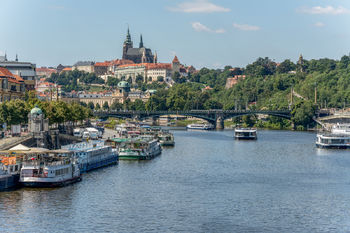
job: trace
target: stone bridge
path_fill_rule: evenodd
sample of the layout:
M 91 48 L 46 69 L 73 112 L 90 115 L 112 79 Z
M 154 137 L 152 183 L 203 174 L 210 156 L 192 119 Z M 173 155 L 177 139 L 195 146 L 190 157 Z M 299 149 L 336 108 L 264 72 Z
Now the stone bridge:
M 250 115 L 261 114 L 275 116 L 284 118 L 291 119 L 291 112 L 288 110 L 283 111 L 279 110 L 243 110 L 239 111 L 233 110 L 200 110 L 178 111 L 143 111 L 121 110 L 102 110 L 98 111 L 93 111 L 94 116 L 101 118 L 115 117 L 118 118 L 133 118 L 141 120 L 147 118 L 151 118 L 155 119 L 165 115 L 177 115 L 190 116 L 198 118 L 203 119 L 214 125 L 217 129 L 224 129 L 224 120 L 229 119 L 234 117 L 238 117 L 246 115 Z

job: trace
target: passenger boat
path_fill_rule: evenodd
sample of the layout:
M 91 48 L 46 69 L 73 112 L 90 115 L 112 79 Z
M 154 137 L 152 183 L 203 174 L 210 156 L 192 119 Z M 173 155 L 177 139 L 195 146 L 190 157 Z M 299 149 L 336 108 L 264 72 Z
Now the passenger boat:
M 24 150 L 28 151 L 31 149 L 20 144 L 16 146 L 8 150 L 0 152 L 0 191 L 2 191 L 12 189 L 20 186 L 19 180 L 20 178 L 20 172 L 22 165 L 22 158 L 21 153 L 17 153 L 22 151 Z
M 80 172 L 83 173 L 87 172 L 91 170 L 118 163 L 118 153 L 115 151 L 113 151 L 111 146 L 105 145 L 104 141 L 91 141 L 89 142 L 84 142 L 75 144 L 71 144 L 66 146 L 62 146 L 62 148 L 73 152 L 78 161 L 79 165 Z
M 67 150 L 50 150 L 42 149 L 42 151 L 33 155 L 27 155 L 24 159 L 20 175 L 20 182 L 23 186 L 32 187 L 55 187 L 64 186 L 81 180 L 80 170 L 78 164 L 71 151 Z
M 190 124 L 185 128 L 195 130 L 210 130 L 214 129 L 214 126 L 210 124 Z
M 153 158 L 161 154 L 161 148 L 157 140 L 153 140 L 149 141 L 142 139 L 136 139 L 138 140 L 134 140 L 128 141 L 119 147 L 118 152 L 120 161 L 121 160 L 148 160 Z
M 174 146 L 175 144 L 174 137 L 172 133 L 164 131 L 163 131 L 158 135 L 158 139 L 161 146 Z
M 238 140 L 256 140 L 257 138 L 257 129 L 253 128 L 235 128 L 234 133 L 234 138 Z
M 331 133 L 334 134 L 343 134 L 350 135 L 350 124 L 341 124 L 337 123 L 339 124 L 334 125 L 331 130 Z
M 317 134 L 316 146 L 319 148 L 334 149 L 346 149 L 350 148 L 350 135 L 344 134 Z
M 20 173 L 20 165 L 16 164 L 8 164 L 6 165 L 2 163 L 1 165 L 0 163 L 0 191 L 3 191 L 11 189 L 17 187 L 19 183 Z

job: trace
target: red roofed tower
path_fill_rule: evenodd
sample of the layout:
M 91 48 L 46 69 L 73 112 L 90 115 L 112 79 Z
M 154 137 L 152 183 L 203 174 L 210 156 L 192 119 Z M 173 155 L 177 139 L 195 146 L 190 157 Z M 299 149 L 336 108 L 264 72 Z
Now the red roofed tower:
M 180 71 L 180 67 L 181 65 L 177 57 L 178 56 L 175 56 L 172 62 L 172 73 L 178 72 Z

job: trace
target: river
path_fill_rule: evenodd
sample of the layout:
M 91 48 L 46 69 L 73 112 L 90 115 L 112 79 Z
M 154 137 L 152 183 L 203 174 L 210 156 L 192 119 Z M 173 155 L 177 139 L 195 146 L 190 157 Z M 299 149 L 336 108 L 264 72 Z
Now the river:
M 315 148 L 315 134 L 302 132 L 280 131 L 258 131 L 258 141 L 235 141 L 231 130 L 204 132 L 175 130 L 174 133 L 176 144 L 175 148 L 164 149 L 162 155 L 150 161 L 132 162 L 121 161 L 118 165 L 97 170 L 84 175 L 83 181 L 66 187 L 53 189 L 21 189 L 11 192 L 0 192 L 0 232 L 7 232 L 233 232 L 343 232 L 350 231 L 350 152 L 345 150 L 323 150 Z

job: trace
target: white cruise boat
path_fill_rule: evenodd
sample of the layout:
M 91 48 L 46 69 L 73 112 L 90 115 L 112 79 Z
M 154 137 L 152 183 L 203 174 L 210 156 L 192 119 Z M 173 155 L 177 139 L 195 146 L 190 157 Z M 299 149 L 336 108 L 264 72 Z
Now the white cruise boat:
M 346 149 L 350 148 L 350 135 L 344 134 L 317 134 L 316 145 L 318 148 L 333 149 Z
M 341 134 L 350 135 L 350 124 L 341 124 L 337 123 L 339 124 L 334 125 L 331 130 L 332 134 Z
M 195 130 L 210 130 L 214 129 L 214 126 L 211 124 L 190 124 L 185 128 Z
M 234 133 L 234 138 L 240 140 L 256 140 L 257 138 L 257 129 L 253 128 L 235 128 Z
M 111 146 L 105 145 L 104 141 L 90 141 L 88 142 L 84 142 L 62 146 L 62 149 L 65 149 L 74 152 L 75 157 L 78 159 L 79 167 L 81 173 L 87 172 L 91 170 L 110 165 L 118 163 L 118 155 L 116 151 L 113 151 Z
M 43 149 L 43 151 L 35 155 L 30 155 L 25 158 L 23 162 L 20 177 L 20 182 L 23 186 L 32 187 L 53 187 L 64 186 L 81 180 L 80 170 L 72 152 L 67 150 L 47 150 Z

